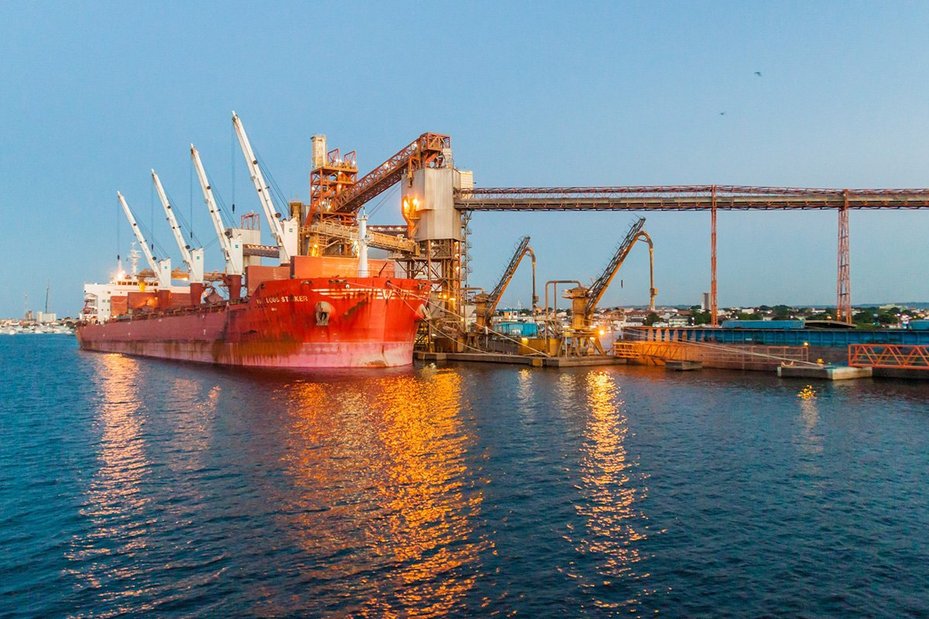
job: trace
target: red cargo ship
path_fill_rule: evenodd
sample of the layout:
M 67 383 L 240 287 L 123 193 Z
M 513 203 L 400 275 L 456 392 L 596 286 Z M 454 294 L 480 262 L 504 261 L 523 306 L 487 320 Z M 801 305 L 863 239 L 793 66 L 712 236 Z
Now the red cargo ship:
M 240 300 L 234 286 L 230 287 L 231 300 L 191 305 L 190 296 L 166 290 L 128 293 L 126 302 L 120 294 L 108 294 L 112 307 L 127 307 L 133 311 L 112 317 L 104 322 L 86 322 L 76 332 L 83 350 L 121 353 L 177 360 L 239 366 L 306 369 L 323 368 L 389 367 L 411 364 L 417 322 L 423 317 L 429 282 L 404 278 L 339 276 L 352 261 L 336 258 L 296 256 L 289 266 L 248 268 L 249 295 Z M 198 298 L 202 290 L 191 286 L 191 290 Z M 382 266 L 379 272 L 393 272 Z
M 367 232 L 367 217 L 354 215 L 364 203 L 417 166 L 444 164 L 449 145 L 447 136 L 426 134 L 389 161 L 358 181 L 354 152 L 342 156 L 338 148 L 327 152 L 324 135 L 312 136 L 311 203 L 289 202 L 289 217 L 278 212 L 271 198 L 271 191 L 239 117 L 233 112 L 233 125 L 274 242 L 262 246 L 257 213 L 243 215 L 241 228 L 226 227 L 198 150 L 191 144 L 191 157 L 224 259 L 224 273 L 204 273 L 203 248 L 193 249 L 182 232 L 169 199 L 154 169 L 151 177 L 188 272 L 174 273 L 169 259 L 157 260 L 122 193 L 116 194 L 150 269 L 137 275 L 138 251 L 130 252 L 133 275 L 127 278 L 121 271 L 107 284 L 85 284 L 84 322 L 76 331 L 82 349 L 226 365 L 295 369 L 379 367 L 410 365 L 418 322 L 424 317 L 430 282 L 394 276 L 395 261 L 368 259 L 368 246 L 400 254 L 418 251 L 414 241 L 402 236 Z M 262 266 L 262 258 L 277 259 L 279 266 Z M 210 289 L 215 283 L 224 286 L 226 295 Z M 184 278 L 187 286 L 173 286 L 173 280 Z M 242 296 L 243 276 L 247 290 Z

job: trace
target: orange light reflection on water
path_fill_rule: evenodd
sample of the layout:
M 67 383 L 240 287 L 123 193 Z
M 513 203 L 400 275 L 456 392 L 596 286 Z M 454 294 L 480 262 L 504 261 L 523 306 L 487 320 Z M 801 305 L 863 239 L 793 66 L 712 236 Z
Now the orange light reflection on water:
M 638 545 L 646 536 L 633 525 L 644 517 L 634 504 L 643 499 L 647 490 L 645 486 L 633 479 L 634 465 L 629 460 L 624 442 L 628 432 L 628 423 L 614 376 L 604 371 L 592 371 L 586 375 L 585 387 L 588 416 L 582 445 L 581 474 L 583 500 L 576 505 L 577 512 L 586 519 L 587 533 L 575 541 L 578 553 L 598 555 L 597 571 L 606 586 L 616 579 L 642 579 L 648 574 L 636 574 L 634 567 L 642 558 Z M 633 606 L 638 599 L 627 600 L 620 603 L 611 603 L 599 596 L 596 601 L 598 606 L 617 607 L 622 605 Z
M 136 513 L 144 508 L 148 501 L 140 492 L 140 485 L 149 468 L 142 436 L 142 423 L 138 416 L 139 402 L 139 364 L 135 359 L 115 354 L 104 354 L 93 357 L 98 367 L 95 376 L 101 400 L 98 410 L 98 422 L 102 431 L 98 455 L 99 467 L 91 482 L 80 514 L 90 520 L 91 528 L 86 534 L 75 537 L 67 556 L 74 564 L 70 572 L 91 587 L 97 588 L 106 582 L 108 600 L 129 599 L 142 593 L 127 586 L 121 589 L 117 581 L 122 578 L 128 582 L 139 573 L 134 557 L 148 546 L 145 519 L 136 517 Z M 102 561 L 97 559 L 105 555 L 121 559 Z
M 346 612 L 362 616 L 440 616 L 453 610 L 473 584 L 476 577 L 463 575 L 461 568 L 476 561 L 483 544 L 472 541 L 474 520 L 480 514 L 481 493 L 466 494 L 467 470 L 464 458 L 470 439 L 460 420 L 461 377 L 455 372 L 425 370 L 419 374 L 387 376 L 334 391 L 331 386 L 301 385 L 299 401 L 305 404 L 294 414 L 294 434 L 303 446 L 287 464 L 301 492 L 294 507 L 302 541 L 308 551 L 328 558 L 321 567 L 313 568 L 312 577 L 335 581 L 346 576 L 358 581 L 358 605 Z M 359 565 L 381 565 L 380 573 L 358 576 Z
M 821 457 L 823 453 L 823 433 L 819 426 L 820 417 L 818 407 L 818 403 L 815 398 L 799 400 L 801 421 L 799 445 L 798 444 L 799 454 L 798 465 L 809 481 L 806 491 L 815 494 L 819 494 L 825 489 L 822 480 L 822 474 Z

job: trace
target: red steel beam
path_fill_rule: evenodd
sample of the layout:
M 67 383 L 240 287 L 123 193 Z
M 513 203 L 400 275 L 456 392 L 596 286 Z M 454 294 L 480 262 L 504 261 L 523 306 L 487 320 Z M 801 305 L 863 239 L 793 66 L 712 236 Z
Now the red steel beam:
M 849 223 L 849 195 L 846 191 L 844 206 L 838 210 L 838 243 L 837 266 L 837 299 L 836 320 L 843 321 L 848 324 L 852 324 L 850 262 Z
M 360 179 L 351 187 L 333 199 L 331 211 L 335 213 L 351 213 L 358 210 L 366 203 L 401 180 L 405 173 L 411 174 L 415 169 L 440 164 L 444 158 L 444 151 L 450 147 L 450 136 L 431 133 L 424 133 L 373 170 Z
M 853 209 L 929 209 L 929 188 L 881 189 L 851 189 L 764 187 L 728 185 L 678 185 L 674 186 L 543 187 L 476 188 L 459 192 L 455 198 L 456 209 L 471 211 L 549 211 L 616 210 L 639 211 L 711 211 L 711 270 L 710 301 L 711 325 L 717 325 L 718 302 L 717 277 L 717 210 L 837 210 L 839 214 L 837 293 L 837 320 L 852 323 L 848 210 Z
M 713 186 L 711 192 L 711 275 L 710 310 L 711 326 L 718 326 L 718 305 L 717 272 L 717 188 Z
M 671 185 L 669 186 L 604 186 L 582 187 L 573 186 L 563 187 L 509 187 L 487 188 L 476 187 L 462 192 L 470 195 L 507 194 L 609 194 L 640 193 L 644 194 L 689 193 L 710 195 L 715 187 L 717 195 L 737 194 L 766 195 L 770 194 L 783 195 L 817 195 L 843 197 L 845 190 L 855 195 L 870 195 L 874 196 L 906 194 L 927 195 L 929 188 L 909 188 L 899 189 L 891 188 L 869 189 L 778 187 L 764 186 L 720 185 Z
M 699 185 L 692 186 L 561 187 L 477 188 L 456 194 L 455 202 L 457 209 L 474 211 L 531 210 L 609 210 L 676 211 L 737 210 L 821 210 L 862 209 L 916 209 L 929 208 L 929 188 L 900 189 L 847 189 L 755 187 L 724 185 Z
M 850 344 L 848 353 L 849 365 L 855 367 L 890 368 L 929 371 L 929 346 L 921 345 L 886 344 L 874 344 Z

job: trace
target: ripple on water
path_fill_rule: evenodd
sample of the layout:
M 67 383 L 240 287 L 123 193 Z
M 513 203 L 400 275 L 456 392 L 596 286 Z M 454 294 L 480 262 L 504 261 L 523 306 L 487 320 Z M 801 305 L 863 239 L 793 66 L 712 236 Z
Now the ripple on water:
M 5 377 L 0 414 L 0 614 L 48 615 L 189 614 L 489 616 L 732 615 L 917 615 L 929 613 L 928 497 L 923 478 L 929 467 L 929 384 L 862 381 L 818 388 L 815 400 L 797 399 L 795 385 L 766 375 L 713 372 L 674 374 L 642 368 L 574 369 L 556 372 L 494 367 L 426 368 L 303 375 L 236 371 L 78 352 L 70 338 L 0 338 L 0 369 Z

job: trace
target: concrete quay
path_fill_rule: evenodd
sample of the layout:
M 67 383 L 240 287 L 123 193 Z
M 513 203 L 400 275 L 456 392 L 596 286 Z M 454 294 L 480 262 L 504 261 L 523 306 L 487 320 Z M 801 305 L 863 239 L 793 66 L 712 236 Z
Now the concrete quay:
M 847 380 L 872 377 L 872 368 L 868 367 L 863 368 L 843 366 L 800 366 L 782 365 L 777 368 L 778 376 L 784 378 L 796 378 L 830 380 L 834 381 L 839 380 Z
M 449 362 L 496 363 L 500 364 L 523 365 L 534 367 L 578 367 L 616 365 L 624 365 L 627 360 L 609 356 L 565 357 L 549 357 L 495 353 L 461 353 L 431 352 L 415 351 L 414 360 L 439 364 Z

